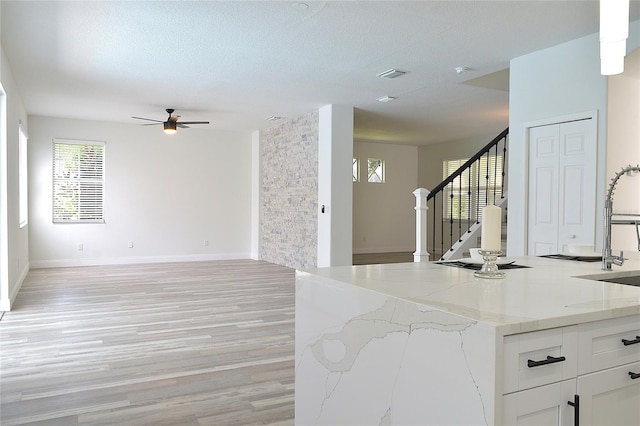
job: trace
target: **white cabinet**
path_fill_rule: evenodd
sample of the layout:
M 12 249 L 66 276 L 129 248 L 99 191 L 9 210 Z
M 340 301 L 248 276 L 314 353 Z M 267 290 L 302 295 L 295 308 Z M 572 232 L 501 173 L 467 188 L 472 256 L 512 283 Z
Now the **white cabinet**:
M 602 321 L 580 324 L 579 329 L 580 338 L 578 345 L 579 369 L 578 374 L 584 374 L 640 360 L 640 316 L 635 316 L 618 318 Z
M 504 337 L 503 346 L 503 395 L 502 420 L 505 425 L 634 425 L 640 425 L 640 315 L 631 316 Z
M 577 326 L 566 327 L 508 336 L 504 337 L 504 394 L 577 377 Z
M 577 382 L 573 379 L 512 393 L 504 396 L 503 424 L 518 426 L 565 425 L 572 424 L 573 418 L 573 408 L 566 401 L 573 401 Z
M 640 425 L 640 362 L 617 367 L 582 376 L 577 379 L 577 391 L 580 396 L 580 426 L 586 426 L 592 425 L 597 426 L 601 425 L 614 426 L 635 426 Z M 637 374 L 638 378 L 632 379 L 630 373 Z

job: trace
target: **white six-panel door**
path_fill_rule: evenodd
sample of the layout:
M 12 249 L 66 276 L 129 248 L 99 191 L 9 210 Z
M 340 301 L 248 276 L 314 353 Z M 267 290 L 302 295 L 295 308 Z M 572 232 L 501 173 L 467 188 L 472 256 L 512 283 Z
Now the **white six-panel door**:
M 541 255 L 565 252 L 568 244 L 593 244 L 595 236 L 596 151 L 596 136 L 591 119 L 531 128 L 529 132 L 529 186 L 528 209 L 528 254 L 533 255 Z

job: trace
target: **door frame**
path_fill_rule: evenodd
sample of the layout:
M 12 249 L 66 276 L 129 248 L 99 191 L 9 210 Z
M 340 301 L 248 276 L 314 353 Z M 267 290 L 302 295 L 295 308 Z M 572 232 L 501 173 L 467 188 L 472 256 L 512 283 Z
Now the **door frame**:
M 6 311 L 10 310 L 9 278 L 8 265 L 9 267 L 8 254 L 9 247 L 8 236 L 8 199 L 7 195 L 8 189 L 8 168 L 7 157 L 8 153 L 7 130 L 7 99 L 5 91 L 0 81 L 0 311 Z
M 576 121 L 582 121 L 589 120 L 594 135 L 596 139 L 596 206 L 593 207 L 598 211 L 599 201 L 601 197 L 600 182 L 600 178 L 604 160 L 601 155 L 598 134 L 598 110 L 587 111 L 535 120 L 523 123 L 522 129 L 523 133 L 525 161 L 524 174 L 525 189 L 527 195 L 524 200 L 524 237 L 523 241 L 524 247 L 524 254 L 529 256 L 529 192 L 530 184 L 529 180 L 530 162 L 529 154 L 530 146 L 530 129 L 537 127 L 559 124 Z M 595 220 L 596 250 L 599 250 L 598 246 L 599 240 L 596 236 L 600 235 L 599 229 L 601 228 L 600 216 L 596 214 Z

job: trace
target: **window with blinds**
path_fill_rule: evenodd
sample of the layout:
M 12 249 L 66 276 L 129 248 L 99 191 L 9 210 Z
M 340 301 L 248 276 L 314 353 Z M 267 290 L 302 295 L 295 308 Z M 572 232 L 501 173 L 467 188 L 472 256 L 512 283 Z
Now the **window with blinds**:
M 104 156 L 105 146 L 104 142 L 59 140 L 54 140 L 53 149 L 53 223 L 104 223 L 103 205 L 104 185 Z
M 482 207 L 488 204 L 494 204 L 496 196 L 493 187 L 502 187 L 502 153 L 497 156 L 484 156 L 474 163 L 450 184 L 444 191 L 446 201 L 443 206 L 443 218 L 448 219 L 476 220 L 480 222 L 482 215 Z M 443 180 L 452 174 L 469 159 L 443 160 Z

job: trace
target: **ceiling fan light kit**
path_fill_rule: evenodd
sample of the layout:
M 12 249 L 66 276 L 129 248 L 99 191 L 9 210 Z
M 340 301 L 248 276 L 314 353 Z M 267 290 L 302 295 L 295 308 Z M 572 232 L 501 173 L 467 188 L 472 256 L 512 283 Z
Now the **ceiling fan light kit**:
M 209 124 L 209 121 L 201 121 L 183 122 L 179 122 L 180 116 L 178 115 L 173 115 L 174 109 L 168 108 L 165 110 L 169 115 L 166 121 L 152 119 L 140 117 L 133 117 L 131 118 L 136 119 L 155 122 L 148 124 L 142 124 L 145 125 L 163 124 L 164 132 L 167 134 L 171 135 L 176 133 L 178 127 L 183 128 L 190 128 L 185 124 Z
M 163 123 L 164 127 L 164 132 L 167 134 L 175 134 L 177 131 L 176 125 L 176 121 L 167 121 Z

